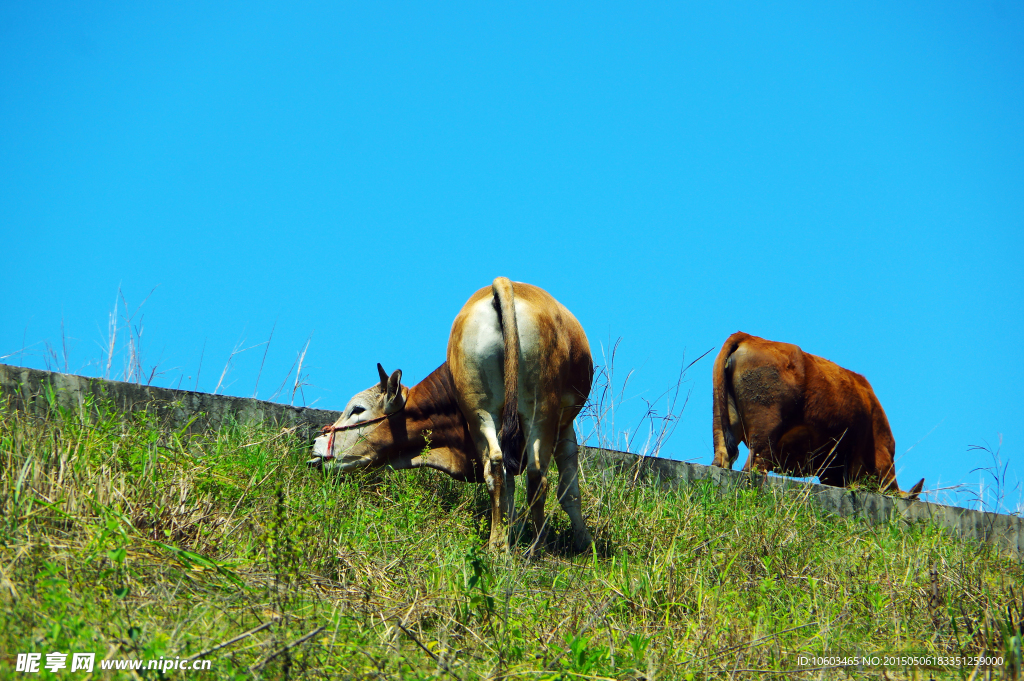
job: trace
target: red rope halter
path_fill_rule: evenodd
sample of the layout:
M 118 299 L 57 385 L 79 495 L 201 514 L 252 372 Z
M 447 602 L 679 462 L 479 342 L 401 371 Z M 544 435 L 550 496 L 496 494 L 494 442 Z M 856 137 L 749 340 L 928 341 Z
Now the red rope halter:
M 336 426 L 332 424 L 323 427 L 321 431 L 323 435 L 329 435 L 326 451 L 327 455 L 323 458 L 328 460 L 335 458 L 332 451 L 334 435 L 337 432 L 352 430 L 383 421 L 401 412 L 405 407 L 405 403 L 400 409 L 388 414 L 361 422 L 344 426 Z

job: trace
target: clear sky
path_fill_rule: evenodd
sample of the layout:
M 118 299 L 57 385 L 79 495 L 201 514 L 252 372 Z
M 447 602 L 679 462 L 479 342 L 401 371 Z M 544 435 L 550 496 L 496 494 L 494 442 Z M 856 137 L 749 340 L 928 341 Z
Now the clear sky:
M 692 396 L 664 453 L 705 464 L 711 461 L 711 364 L 723 340 L 737 330 L 798 345 L 867 376 L 887 411 L 897 443 L 900 484 L 977 484 L 992 457 L 969 446 L 1000 444 L 1009 488 L 1024 479 L 1024 374 L 1017 348 L 1024 333 L 1024 8 L 1020 2 L 904 3 L 322 3 L 25 3 L 2 0 L 0 4 L 0 235 L 3 247 L 0 361 L 42 368 L 66 366 L 73 374 L 104 375 L 108 324 L 120 288 L 130 308 L 132 335 L 141 334 L 141 365 L 156 385 L 214 391 L 233 351 L 264 343 L 232 357 L 219 392 L 262 397 L 291 400 L 289 369 L 309 339 L 298 402 L 335 409 L 376 380 L 376 361 L 416 383 L 443 361 L 451 321 L 469 295 L 499 275 L 543 286 L 573 311 L 588 333 L 598 365 L 617 338 L 616 381 L 634 369 L 616 425 L 633 428 L 645 405 L 674 383 L 681 364 L 715 348 L 686 374 Z M 124 377 L 127 336 L 122 318 L 111 376 Z

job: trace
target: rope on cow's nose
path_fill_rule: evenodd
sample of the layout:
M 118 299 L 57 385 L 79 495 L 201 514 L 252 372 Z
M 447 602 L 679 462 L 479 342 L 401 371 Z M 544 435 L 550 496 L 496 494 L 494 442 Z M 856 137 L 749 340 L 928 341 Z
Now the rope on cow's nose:
M 393 416 L 404 410 L 405 404 L 401 408 L 389 414 L 385 414 L 378 417 L 357 423 L 344 426 L 336 426 L 332 424 L 323 427 L 321 431 L 323 435 L 360 428 L 369 425 L 380 422 Z
M 379 417 L 358 423 L 345 426 L 336 426 L 332 424 L 323 427 L 320 432 L 324 435 L 328 435 L 327 450 L 327 458 L 334 458 L 333 447 L 334 436 L 336 432 L 346 431 L 360 428 L 369 425 L 380 422 L 404 410 L 405 404 L 401 408 L 389 414 L 385 414 Z

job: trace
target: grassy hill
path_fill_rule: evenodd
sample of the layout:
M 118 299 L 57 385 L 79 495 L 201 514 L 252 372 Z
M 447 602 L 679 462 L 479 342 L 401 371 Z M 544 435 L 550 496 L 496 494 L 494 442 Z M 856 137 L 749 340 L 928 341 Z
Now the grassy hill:
M 547 550 L 532 559 L 523 554 L 531 538 L 526 523 L 518 523 L 519 541 L 509 555 L 486 552 L 487 500 L 484 487 L 461 484 L 428 470 L 328 478 L 303 466 L 309 448 L 286 434 L 240 426 L 203 436 L 167 431 L 145 413 L 84 418 L 81 413 L 55 411 L 44 420 L 0 406 L 0 609 L 0 677 L 30 678 L 14 672 L 17 654 L 95 652 L 94 678 L 141 678 L 603 679 L 774 678 L 1015 678 L 1019 677 L 1024 571 L 1019 560 L 973 543 L 954 540 L 934 527 L 868 526 L 856 520 L 824 515 L 795 493 L 743 490 L 723 494 L 698 484 L 668 493 L 630 484 L 628 478 L 587 475 L 582 485 L 586 515 L 597 540 L 595 553 L 572 556 L 566 549 L 567 520 L 552 496 L 547 507 L 551 528 Z M 837 670 L 799 658 L 824 655 L 1002 655 L 1002 667 L 870 665 Z M 210 661 L 209 671 L 102 671 L 100 660 L 180 660 L 197 657 Z M 87 678 L 83 672 L 71 672 L 69 668 L 31 678 Z

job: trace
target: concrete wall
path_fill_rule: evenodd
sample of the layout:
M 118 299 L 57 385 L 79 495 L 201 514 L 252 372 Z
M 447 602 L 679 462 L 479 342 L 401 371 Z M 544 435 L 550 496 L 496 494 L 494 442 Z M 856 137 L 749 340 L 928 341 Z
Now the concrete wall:
M 118 410 L 128 412 L 144 409 L 157 416 L 168 428 L 179 429 L 188 426 L 190 432 L 215 429 L 226 423 L 260 423 L 273 427 L 296 427 L 299 437 L 310 438 L 321 427 L 335 421 L 341 412 L 288 406 L 260 400 L 162 388 L 30 369 L 0 364 L 0 399 L 10 399 L 17 409 L 32 413 L 46 413 L 49 407 L 48 394 L 52 394 L 54 401 L 61 407 L 79 409 L 92 397 L 93 402 L 108 400 Z
M 843 515 L 860 517 L 872 522 L 888 522 L 894 515 L 907 522 L 930 521 L 957 535 L 993 544 L 1024 557 L 1024 518 L 917 501 L 913 502 L 864 491 L 851 491 L 843 489 L 665 459 L 639 457 L 629 453 L 583 447 L 580 452 L 584 468 L 592 474 L 604 476 L 627 475 L 640 483 L 670 487 L 708 479 L 723 489 L 745 486 L 763 486 L 779 489 L 800 489 L 822 508 Z M 9 399 L 17 409 L 44 414 L 49 407 L 48 392 L 56 403 L 66 408 L 82 408 L 90 395 L 96 400 L 108 400 L 118 409 L 126 412 L 145 409 L 156 415 L 170 428 L 180 429 L 188 425 L 190 431 L 214 429 L 227 422 L 260 423 L 273 427 L 296 427 L 296 434 L 303 439 L 312 438 L 321 426 L 334 422 L 341 412 L 293 407 L 259 400 L 145 386 L 135 384 L 54 373 L 0 364 L 0 399 Z
M 884 523 L 895 517 L 908 524 L 916 522 L 933 522 L 951 533 L 983 542 L 996 544 L 999 548 L 1016 554 L 1018 558 L 1024 557 L 1024 518 L 918 501 L 909 501 L 876 493 L 802 482 L 780 477 L 754 474 L 666 459 L 639 457 L 633 454 L 585 447 L 581 447 L 581 460 L 593 475 L 625 475 L 641 483 L 672 487 L 708 479 L 724 490 L 740 487 L 763 487 L 781 490 L 799 490 L 807 494 L 809 500 L 826 510 L 842 515 L 860 517 L 871 523 Z

